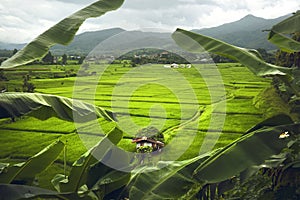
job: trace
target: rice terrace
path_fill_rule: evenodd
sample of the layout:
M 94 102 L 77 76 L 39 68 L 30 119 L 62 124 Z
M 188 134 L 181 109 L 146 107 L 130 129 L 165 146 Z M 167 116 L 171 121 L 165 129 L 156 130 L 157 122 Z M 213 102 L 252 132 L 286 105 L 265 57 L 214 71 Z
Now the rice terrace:
M 299 115 L 300 107 L 300 87 L 299 82 L 300 52 L 300 11 L 274 20 L 264 20 L 269 29 L 263 33 L 264 39 L 274 46 L 264 46 L 260 48 L 243 48 L 223 41 L 230 37 L 206 36 L 204 32 L 177 28 L 172 34 L 125 30 L 115 28 L 75 35 L 86 19 L 102 17 L 106 12 L 123 10 L 123 0 L 99 0 L 85 7 L 59 22 L 20 49 L 11 50 L 7 49 L 0 50 L 0 144 L 0 199 L 138 199 L 300 199 L 300 159 Z M 247 16 L 238 22 L 219 26 L 225 34 L 226 27 L 246 23 L 256 24 L 253 16 Z M 248 35 L 250 45 L 257 45 Z M 216 27 L 209 30 L 215 31 Z

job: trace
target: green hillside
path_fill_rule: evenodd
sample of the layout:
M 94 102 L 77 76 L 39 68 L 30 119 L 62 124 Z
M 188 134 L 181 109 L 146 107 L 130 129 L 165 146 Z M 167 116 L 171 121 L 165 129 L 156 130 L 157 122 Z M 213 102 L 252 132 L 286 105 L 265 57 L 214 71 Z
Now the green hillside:
M 287 18 L 290 15 L 288 15 L 273 19 L 267 19 L 256 17 L 252 15 L 248 15 L 243 18 L 235 22 L 224 24 L 220 26 L 211 28 L 201 29 L 196 29 L 192 31 L 195 32 L 216 38 L 231 44 L 247 48 L 252 48 L 256 49 L 259 48 L 263 48 L 269 50 L 275 49 L 277 48 L 266 40 L 268 32 L 263 30 L 268 30 L 275 24 Z
M 71 54 L 86 54 L 95 48 L 96 45 L 108 38 L 116 34 L 118 34 L 124 31 L 123 29 L 119 28 L 114 28 L 112 29 L 108 29 L 99 31 L 91 32 L 87 32 L 80 34 L 76 36 L 71 44 L 67 46 L 59 45 L 57 45 L 51 48 L 51 51 L 55 54 L 61 55 L 65 53 L 70 55 Z

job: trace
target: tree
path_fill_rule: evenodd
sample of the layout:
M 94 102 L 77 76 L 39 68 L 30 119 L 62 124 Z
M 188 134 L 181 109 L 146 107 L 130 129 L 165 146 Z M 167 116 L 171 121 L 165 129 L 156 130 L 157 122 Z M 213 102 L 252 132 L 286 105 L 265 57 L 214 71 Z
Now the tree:
M 80 56 L 79 61 L 78 59 L 78 64 L 83 64 L 83 62 L 85 58 L 85 56 Z
M 146 127 L 141 129 L 137 132 L 136 137 L 146 137 L 164 142 L 164 137 L 163 133 L 160 132 L 157 128 L 153 126 L 148 126 L 150 127 Z
M 23 82 L 22 89 L 23 87 L 23 92 L 29 92 L 33 93 L 36 87 L 35 88 L 34 84 L 29 82 L 30 78 L 29 74 L 28 74 L 24 76 L 23 77 Z
M 210 54 L 211 58 L 213 59 L 214 63 L 224 63 L 233 62 L 237 62 L 226 57 L 214 54 Z
M 62 64 L 65 65 L 67 64 L 67 55 L 65 54 L 63 54 L 62 59 Z
M 4 73 L 4 70 L 0 69 L 0 81 L 7 81 L 8 80 Z
M 54 58 L 51 53 L 50 50 L 42 59 L 42 61 L 46 64 L 53 64 L 54 60 Z
M 4 73 L 4 70 L 0 69 L 0 93 L 3 92 L 7 92 L 8 91 L 8 87 L 4 85 L 6 80 L 7 82 L 8 80 Z
M 257 50 L 261 55 L 264 60 L 269 63 L 274 63 L 274 61 L 275 59 L 273 54 L 269 53 L 264 49 L 262 48 L 258 48 Z
M 14 49 L 12 53 L 12 55 L 14 55 L 19 51 L 16 49 Z

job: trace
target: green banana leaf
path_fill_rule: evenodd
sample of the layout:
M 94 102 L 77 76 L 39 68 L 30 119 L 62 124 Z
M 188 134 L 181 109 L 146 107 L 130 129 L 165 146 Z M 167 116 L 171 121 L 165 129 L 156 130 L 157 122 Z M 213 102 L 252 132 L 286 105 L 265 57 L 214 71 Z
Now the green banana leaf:
M 300 51 L 300 42 L 297 41 L 285 35 L 288 34 L 299 33 L 300 31 L 300 11 L 297 11 L 294 15 L 273 26 L 269 34 L 268 40 L 272 43 L 279 47 L 282 50 L 288 52 L 296 52 Z
M 300 50 L 300 42 L 297 41 L 282 34 L 271 30 L 269 34 L 269 36 L 268 40 L 279 48 L 283 51 L 290 53 L 297 52 L 299 52 Z M 300 24 L 300 21 L 299 22 Z
M 51 28 L 44 32 L 9 59 L 3 62 L 0 68 L 10 68 L 26 64 L 35 60 L 41 58 L 48 53 L 50 47 L 56 44 L 60 44 L 65 45 L 69 44 L 73 39 L 75 35 L 79 28 L 86 19 L 98 17 L 106 13 L 106 12 L 118 9 L 123 3 L 124 0 L 100 0 L 76 12 L 70 16 L 62 20 Z
M 95 199 L 95 195 L 89 193 L 82 196 L 81 194 L 75 193 L 58 193 L 58 192 L 45 189 L 37 187 L 25 185 L 7 184 L 0 184 L 1 200 L 10 200 L 31 199 L 51 199 L 76 200 L 94 200 L 98 198 L 96 197 Z
M 28 199 L 37 198 L 46 195 L 53 198 L 58 198 L 59 196 L 57 192 L 40 188 L 36 187 L 23 185 L 7 184 L 0 184 L 1 198 L 3 200 L 11 200 Z
M 62 151 L 64 147 L 64 143 L 60 141 L 56 141 L 35 155 L 30 158 L 25 162 L 7 166 L 2 169 L 0 175 L 0 183 L 10 183 L 14 180 L 21 180 L 25 179 L 29 180 L 34 178 L 36 174 L 40 173 L 41 172 L 54 162 Z
M 129 189 L 129 199 L 188 199 L 194 197 L 199 191 L 204 184 L 204 182 L 200 182 L 192 177 L 194 171 L 200 164 L 205 159 L 209 157 L 206 154 L 189 160 L 181 161 L 162 161 L 158 162 L 156 166 L 143 166 L 134 170 L 135 175 L 133 175 L 130 181 L 127 186 Z
M 195 52 L 202 52 L 203 49 L 211 53 L 226 57 L 230 59 L 235 60 L 239 62 L 249 68 L 255 75 L 259 76 L 280 75 L 284 75 L 287 73 L 291 73 L 291 69 L 286 68 L 267 63 L 260 58 L 257 51 L 238 47 L 210 37 L 195 33 L 181 29 L 177 29 L 172 35 L 172 37 L 175 41 L 180 47 L 188 51 Z
M 197 180 L 204 181 L 208 183 L 216 183 L 221 181 L 226 180 L 244 171 L 252 166 L 256 166 L 264 163 L 265 160 L 267 160 L 273 156 L 279 154 L 284 148 L 288 147 L 291 143 L 295 141 L 295 135 L 299 133 L 300 128 L 300 124 L 291 124 L 268 128 L 263 128 L 243 136 L 220 151 L 213 155 L 199 166 L 194 172 L 194 176 Z M 285 137 L 281 137 L 284 132 L 290 133 Z
M 74 100 L 69 98 L 52 95 L 43 94 L 35 93 L 0 93 L 0 118 L 6 118 L 10 117 L 12 118 L 19 117 L 26 114 L 42 120 L 45 120 L 51 117 L 57 117 L 64 120 L 70 121 L 74 121 L 74 115 L 76 115 L 76 122 L 86 122 L 94 119 L 94 116 L 101 117 L 109 121 L 114 121 L 115 119 L 114 115 L 111 111 L 105 110 L 99 107 L 96 107 L 91 104 L 83 102 L 78 100 Z
M 95 146 L 82 155 L 72 166 L 72 168 L 68 177 L 60 174 L 56 175 L 52 181 L 52 183 L 58 192 L 78 192 L 79 188 L 86 184 L 89 171 L 92 165 L 100 161 L 111 152 L 112 146 L 117 144 L 121 140 L 123 136 L 123 132 L 116 127 L 111 131 L 110 131 L 106 137 L 105 137 Z M 93 157 L 97 154 L 97 158 Z
M 107 195 L 126 185 L 129 181 L 131 177 L 131 173 L 123 171 L 120 171 L 105 165 L 101 162 L 98 162 L 92 166 L 88 172 L 88 174 L 86 184 L 89 189 L 95 193 L 98 197 L 98 198 L 102 199 Z M 124 157 L 122 157 L 126 159 L 122 159 L 120 156 L 122 163 L 123 161 L 125 165 L 129 163 L 129 160 Z M 117 198 L 117 195 L 114 197 Z
M 267 127 L 271 127 L 283 125 L 293 124 L 294 122 L 289 115 L 283 114 L 278 114 L 263 121 L 257 124 L 248 130 L 247 130 L 245 134 L 247 134 L 255 131 L 262 128 Z
M 292 16 L 280 22 L 272 27 L 272 30 L 276 31 L 276 32 L 284 34 L 288 34 L 298 32 L 300 32 L 300 25 L 299 27 L 300 21 L 300 10 L 296 12 L 292 15 Z

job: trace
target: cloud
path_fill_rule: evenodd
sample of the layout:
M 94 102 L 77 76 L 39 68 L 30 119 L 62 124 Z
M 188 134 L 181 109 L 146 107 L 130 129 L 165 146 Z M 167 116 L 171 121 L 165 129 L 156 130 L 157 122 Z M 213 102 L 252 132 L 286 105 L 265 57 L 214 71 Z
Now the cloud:
M 59 2 L 71 4 L 83 5 L 87 5 L 92 3 L 96 1 L 94 0 L 49 0 L 47 1 L 52 2 L 56 3 L 54 2 Z
M 215 3 L 211 1 L 201 1 L 201 3 L 197 3 L 193 0 L 175 0 L 170 3 L 170 1 L 152 0 L 153 1 L 139 0 L 131 0 L 126 3 L 118 10 L 114 12 L 109 13 L 102 17 L 98 19 L 94 19 L 88 20 L 86 24 L 79 30 L 81 31 L 88 30 L 89 27 L 97 27 L 97 23 L 99 29 L 103 28 L 116 27 L 122 27 L 128 30 L 145 29 L 149 28 L 160 29 L 163 31 L 173 31 L 177 26 L 189 28 L 198 26 L 200 27 L 208 24 L 202 23 L 199 24 L 199 19 L 204 16 L 208 15 L 215 5 Z
M 25 4 L 23 0 L 1 0 L 0 13 L 0 19 L 1 23 L 0 36 L 2 42 L 20 43 L 29 41 L 36 37 L 43 32 L 55 24 L 62 19 L 66 17 L 82 7 L 82 6 L 74 4 L 69 4 L 62 2 L 58 1 L 46 0 L 27 0 Z
M 275 18 L 295 11 L 300 8 L 300 3 L 296 0 L 240 0 L 238 1 L 232 0 L 140 0 L 126 0 L 121 8 L 116 11 L 110 12 L 99 18 L 87 20 L 80 29 L 80 32 L 97 30 L 107 28 L 120 27 L 128 30 L 145 29 L 151 28 L 156 29 L 160 29 L 163 31 L 173 31 L 177 27 L 190 29 L 216 26 L 225 23 L 237 20 L 248 14 L 253 14 L 260 17 L 269 18 Z M 26 0 L 26 4 L 23 0 L 1 0 L 0 7 L 0 41 L 17 43 L 24 42 L 28 42 L 61 20 L 76 11 L 96 1 L 94 0 Z
M 296 11 L 300 6 L 298 0 L 289 0 L 288 3 L 284 0 L 242 0 L 238 1 L 232 0 L 206 0 L 202 1 L 190 0 L 150 0 L 130 0 L 125 2 L 121 9 L 116 12 L 110 13 L 98 19 L 89 20 L 82 28 L 81 31 L 88 30 L 90 26 L 97 29 L 113 27 L 120 27 L 131 30 L 138 29 L 143 29 L 151 27 L 156 28 L 160 28 L 164 30 L 173 31 L 177 27 L 190 29 L 217 26 L 226 23 L 238 20 L 248 14 L 252 14 L 264 18 L 275 18 Z
M 126 8 L 134 10 L 142 10 L 140 11 L 147 10 L 164 10 L 173 9 L 175 8 L 180 9 L 181 6 L 188 5 L 209 5 L 214 4 L 216 3 L 210 0 L 203 0 L 199 1 L 193 0 L 154 0 L 149 1 L 145 0 L 128 0 L 130 1 L 125 1 L 123 8 Z

